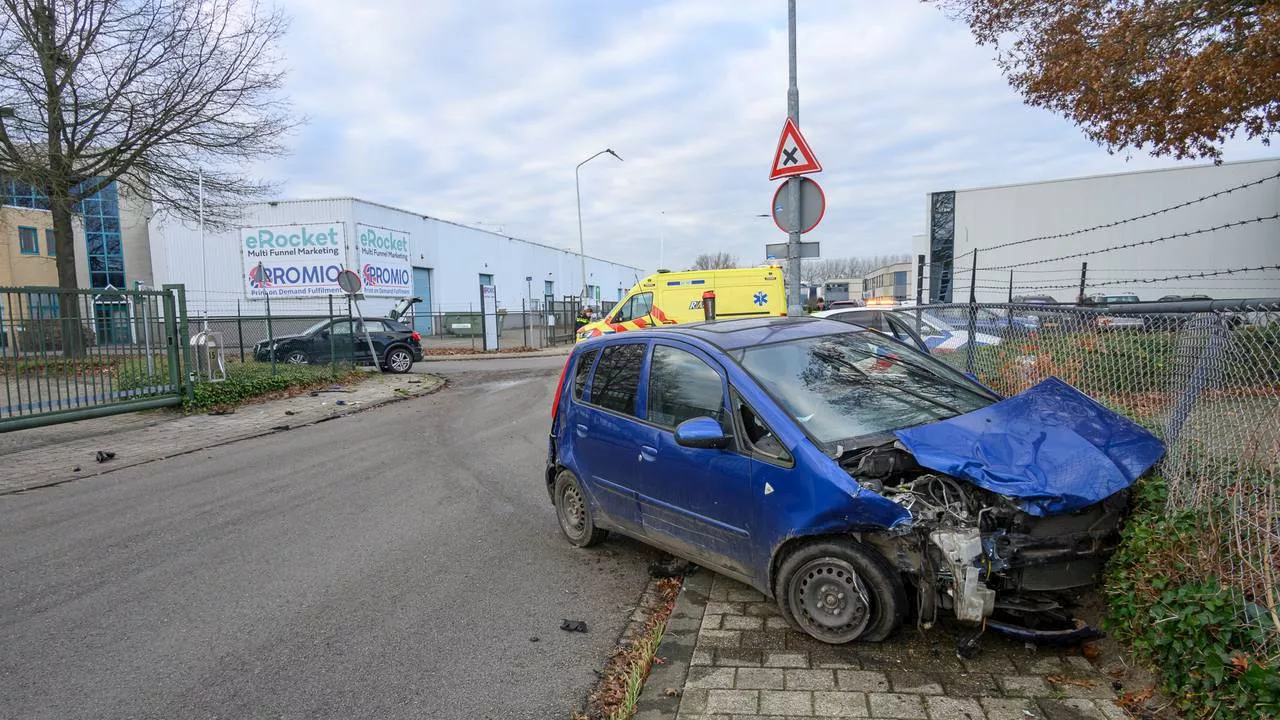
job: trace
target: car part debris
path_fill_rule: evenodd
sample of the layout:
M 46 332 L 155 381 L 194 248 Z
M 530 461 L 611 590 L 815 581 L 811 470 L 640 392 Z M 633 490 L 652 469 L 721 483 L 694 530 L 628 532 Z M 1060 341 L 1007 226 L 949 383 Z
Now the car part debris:
M 559 629 L 569 632 L 574 632 L 587 633 L 588 629 L 587 625 L 584 621 L 576 620 L 563 619 Z
M 677 577 L 681 576 L 689 572 L 691 565 L 688 561 L 674 556 L 668 556 L 660 560 L 653 562 L 648 565 L 648 572 L 650 577 L 654 579 Z
M 96 454 L 96 461 L 99 463 L 104 463 L 116 458 L 116 452 L 100 450 Z

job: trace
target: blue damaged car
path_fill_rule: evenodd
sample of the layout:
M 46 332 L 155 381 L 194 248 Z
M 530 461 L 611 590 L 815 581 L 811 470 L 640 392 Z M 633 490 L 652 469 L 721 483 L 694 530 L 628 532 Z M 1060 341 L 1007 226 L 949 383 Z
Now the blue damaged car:
M 1164 449 L 1159 439 L 1055 378 L 1007 399 L 913 347 L 880 333 L 832 320 L 783 317 L 699 323 L 610 336 L 578 344 L 568 359 L 555 393 L 545 479 L 563 534 L 573 546 L 590 546 L 615 530 L 752 586 L 776 600 L 787 623 L 829 644 L 884 640 L 909 614 L 925 627 L 947 613 L 978 628 L 996 628 L 1038 641 L 1077 637 L 1084 629 L 1069 611 L 1077 592 L 1089 585 L 1116 544 L 1130 485 L 1160 459 Z

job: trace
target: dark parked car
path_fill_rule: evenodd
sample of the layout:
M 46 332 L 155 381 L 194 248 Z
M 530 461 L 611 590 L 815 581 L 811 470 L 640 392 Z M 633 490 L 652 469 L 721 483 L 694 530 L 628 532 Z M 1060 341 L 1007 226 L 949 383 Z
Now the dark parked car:
M 1090 583 L 1115 545 L 1129 486 L 1161 457 L 1164 447 L 1156 437 L 1055 378 L 1007 399 L 907 344 L 873 331 L 813 317 L 743 319 L 628 332 L 579 343 L 568 359 L 554 397 L 545 479 L 564 536 L 575 546 L 590 546 L 616 530 L 753 586 L 776 600 L 789 626 L 830 644 L 883 640 L 911 613 L 924 625 L 946 611 L 976 628 L 993 628 L 1031 639 L 1063 639 L 1091 632 L 1067 610 L 1074 592 Z
M 371 339 L 380 367 L 390 372 L 407 373 L 415 362 L 423 361 L 423 353 L 420 334 L 400 322 L 384 318 L 323 319 L 300 334 L 275 338 L 273 342 L 265 340 L 254 345 L 254 358 L 260 362 L 271 362 L 273 353 L 277 362 L 296 364 L 323 364 L 331 361 L 333 352 L 341 358 L 353 356 L 358 364 L 372 365 L 368 343 Z

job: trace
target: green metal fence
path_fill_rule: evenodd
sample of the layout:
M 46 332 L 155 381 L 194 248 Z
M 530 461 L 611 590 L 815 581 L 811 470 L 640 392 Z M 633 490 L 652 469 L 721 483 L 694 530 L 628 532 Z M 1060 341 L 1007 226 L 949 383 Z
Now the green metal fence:
M 181 404 L 187 386 L 183 370 L 188 365 L 184 287 L 177 285 L 158 290 L 68 290 L 51 287 L 0 287 L 0 432 L 87 418 Z

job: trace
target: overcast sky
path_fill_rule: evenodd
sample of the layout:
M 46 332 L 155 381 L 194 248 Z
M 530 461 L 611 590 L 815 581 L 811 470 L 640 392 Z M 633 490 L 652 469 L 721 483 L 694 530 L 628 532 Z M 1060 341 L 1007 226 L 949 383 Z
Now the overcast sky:
M 665 236 L 666 267 L 683 268 L 700 252 L 729 251 L 745 263 L 763 260 L 763 244 L 786 239 L 767 218 L 775 185 L 766 179 L 786 110 L 786 0 L 371 0 L 281 0 L 294 19 L 283 53 L 290 71 L 288 95 L 309 123 L 293 137 L 293 156 L 262 166 L 265 176 L 282 183 L 282 199 L 353 196 L 487 229 L 560 247 L 577 247 L 573 166 L 609 146 L 626 160 L 598 157 L 580 172 L 587 254 L 656 269 L 660 236 Z M 804 239 L 821 241 L 824 257 L 908 252 L 912 235 L 924 232 L 927 192 L 1166 166 L 1174 161 L 1107 155 L 1064 119 L 1025 106 L 999 74 L 989 49 L 976 48 L 967 29 L 931 6 L 907 0 L 802 0 L 799 4 L 799 78 L 802 130 L 825 168 L 818 179 L 829 202 L 824 220 Z M 1255 142 L 1228 147 L 1227 161 L 1276 155 Z

